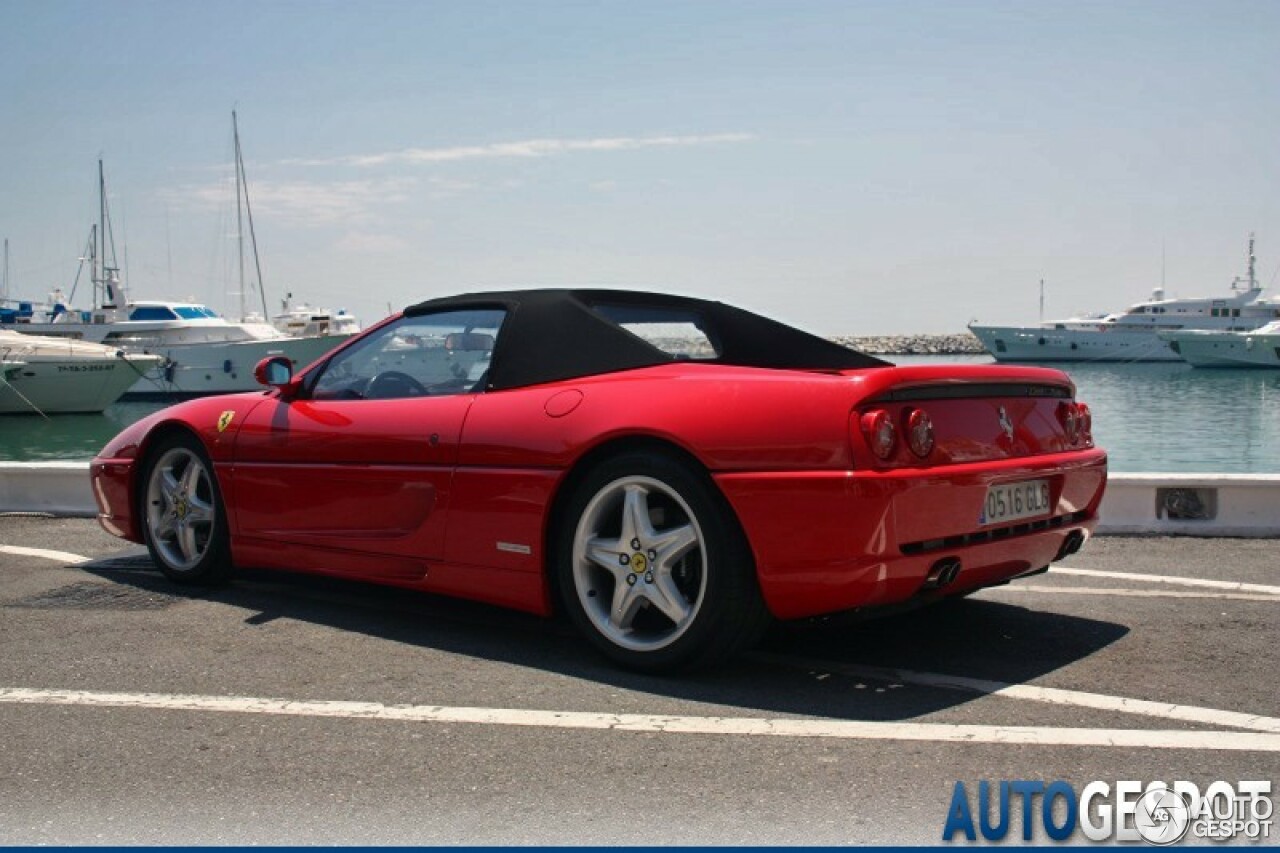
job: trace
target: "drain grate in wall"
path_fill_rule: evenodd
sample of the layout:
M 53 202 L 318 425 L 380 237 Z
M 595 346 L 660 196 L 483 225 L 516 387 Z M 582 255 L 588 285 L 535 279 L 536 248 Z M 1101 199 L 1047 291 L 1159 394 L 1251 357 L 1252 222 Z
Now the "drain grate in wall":
M 7 602 L 5 606 L 35 609 L 77 609 L 142 611 L 162 609 L 185 600 L 184 598 L 132 586 L 111 584 L 85 581 L 72 584 L 43 592 L 15 601 Z

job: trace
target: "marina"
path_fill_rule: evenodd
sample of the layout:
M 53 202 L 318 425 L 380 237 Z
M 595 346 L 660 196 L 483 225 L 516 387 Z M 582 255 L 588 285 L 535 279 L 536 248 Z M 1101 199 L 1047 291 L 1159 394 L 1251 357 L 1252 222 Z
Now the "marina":
M 69 297 L 55 288 L 44 305 L 8 298 L 8 241 L 5 245 L 5 275 L 0 308 L 0 327 L 19 334 L 83 342 L 82 354 L 95 344 L 130 355 L 135 377 L 108 399 L 101 399 L 101 387 L 87 396 L 67 375 L 62 389 L 42 391 L 41 399 L 55 402 L 44 408 L 10 384 L 0 400 L 0 412 L 99 411 L 118 397 L 171 401 L 188 397 L 257 389 L 252 370 L 262 358 L 287 356 L 296 370 L 304 367 L 361 330 L 359 322 L 352 315 L 291 302 L 291 292 L 282 302 L 282 310 L 267 322 L 266 299 L 236 116 L 233 110 L 239 321 L 227 320 L 205 304 L 165 300 L 135 300 L 121 274 L 111 220 L 103 161 L 98 161 L 98 221 L 92 226 Z M 93 308 L 80 310 L 72 302 L 87 264 Z M 246 298 L 252 288 L 261 298 L 262 312 L 251 311 Z M 18 363 L 8 363 L 4 376 L 15 379 L 26 374 Z M 255 276 L 247 277 L 246 232 Z M 86 397 L 82 404 L 64 402 L 77 395 Z M 25 401 L 25 409 L 8 398 Z

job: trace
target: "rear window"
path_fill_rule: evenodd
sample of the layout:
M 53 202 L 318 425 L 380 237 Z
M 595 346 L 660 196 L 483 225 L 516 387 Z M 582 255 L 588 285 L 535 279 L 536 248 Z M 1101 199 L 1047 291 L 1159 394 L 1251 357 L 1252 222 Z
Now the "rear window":
M 681 360 L 713 360 L 721 355 L 720 349 L 706 330 L 703 318 L 698 311 L 657 307 L 610 304 L 595 304 L 591 308 L 611 322 L 633 334 L 665 353 Z

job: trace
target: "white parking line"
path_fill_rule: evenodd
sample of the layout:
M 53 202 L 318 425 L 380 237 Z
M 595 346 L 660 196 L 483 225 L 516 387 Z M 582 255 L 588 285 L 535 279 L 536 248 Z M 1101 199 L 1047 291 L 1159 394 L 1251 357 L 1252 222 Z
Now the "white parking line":
M 883 681 L 905 683 L 1060 705 L 1083 707 L 1105 711 L 1129 713 L 1178 721 L 1280 734 L 1280 718 L 1237 712 L 1022 684 L 1016 684 L 952 675 L 829 661 L 803 659 L 764 653 L 753 653 L 752 659 L 787 667 L 830 672 Z
M 1226 592 L 1197 592 L 1174 590 L 1136 589 L 1116 588 L 1026 585 L 1021 583 L 982 590 L 983 594 L 996 593 L 1041 593 L 1163 598 L 1257 601 L 1272 603 L 1280 603 L 1280 598 L 1274 595 Z
M 79 564 L 88 562 L 91 558 L 66 552 L 54 550 L 5 545 L 0 545 L 0 553 L 22 556 L 31 556 L 59 562 L 66 564 Z
M 1054 566 L 1051 570 L 1052 575 L 1072 575 L 1103 578 L 1121 579 L 1131 581 L 1169 584 L 1210 588 L 1231 591 L 1280 595 L 1280 586 L 1175 576 L 1084 569 Z
M 371 720 L 675 734 L 730 735 L 861 740 L 895 740 L 1056 746 L 1082 746 L 1262 752 L 1280 752 L 1280 735 L 1247 732 L 1144 730 L 873 722 L 823 719 L 755 718 L 623 714 L 419 705 L 387 705 L 369 702 L 321 701 L 296 701 L 266 698 L 75 691 L 27 688 L 0 688 L 0 703 L 129 708 L 179 711 L 248 713 L 284 716 L 365 719 Z

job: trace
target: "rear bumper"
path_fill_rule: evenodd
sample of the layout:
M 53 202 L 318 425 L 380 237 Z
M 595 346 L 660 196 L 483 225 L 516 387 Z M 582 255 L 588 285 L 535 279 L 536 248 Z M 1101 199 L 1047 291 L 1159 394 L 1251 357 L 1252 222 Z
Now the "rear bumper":
M 764 597 L 772 613 L 779 618 L 798 618 L 854 608 L 900 603 L 922 592 L 930 569 L 942 558 L 959 558 L 962 570 L 944 592 L 954 593 L 991 585 L 1049 565 L 1073 530 L 1091 536 L 1106 483 L 1106 452 L 1095 449 L 1042 456 L 917 470 L 721 473 L 714 478 L 736 512 L 751 544 Z M 985 527 L 978 522 L 990 484 L 1049 478 L 1053 508 L 1045 518 Z

